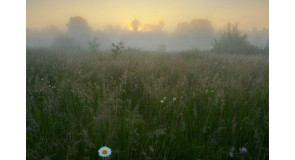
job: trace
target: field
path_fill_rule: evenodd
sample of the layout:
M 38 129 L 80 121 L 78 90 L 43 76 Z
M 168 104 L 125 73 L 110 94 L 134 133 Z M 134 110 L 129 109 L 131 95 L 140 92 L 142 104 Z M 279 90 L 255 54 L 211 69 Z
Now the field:
M 143 159 L 187 160 L 200 159 L 268 159 L 269 135 L 269 76 L 268 57 L 257 55 L 242 56 L 232 55 L 219 55 L 208 53 L 147 53 L 143 52 L 135 53 L 123 53 L 115 57 L 108 53 L 93 54 L 42 49 L 28 49 L 27 53 L 26 82 L 27 86 L 26 93 L 27 104 L 26 115 L 27 159 L 100 159 L 97 152 L 100 147 L 107 146 L 112 149 L 112 155 L 108 159 L 138 160 Z M 248 151 L 240 152 L 243 147 Z

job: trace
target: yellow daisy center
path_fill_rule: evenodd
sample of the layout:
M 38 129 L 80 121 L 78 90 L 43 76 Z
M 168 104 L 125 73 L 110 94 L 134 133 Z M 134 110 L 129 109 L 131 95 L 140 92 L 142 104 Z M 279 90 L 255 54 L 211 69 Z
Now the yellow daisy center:
M 103 154 L 107 154 L 108 151 L 107 150 L 103 150 L 102 152 Z

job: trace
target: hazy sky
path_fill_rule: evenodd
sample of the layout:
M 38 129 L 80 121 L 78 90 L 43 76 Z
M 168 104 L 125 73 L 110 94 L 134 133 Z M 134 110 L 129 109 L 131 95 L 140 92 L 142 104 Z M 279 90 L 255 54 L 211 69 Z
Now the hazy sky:
M 158 24 L 159 21 L 164 21 L 164 29 L 170 32 L 174 30 L 179 22 L 190 22 L 192 19 L 199 18 L 209 19 L 216 28 L 221 28 L 229 22 L 240 22 L 240 29 L 249 30 L 254 27 L 261 28 L 268 28 L 269 18 L 269 0 L 27 0 L 27 27 L 34 28 L 41 28 L 51 25 L 55 25 L 64 30 L 71 16 L 80 16 L 85 18 L 93 29 L 101 29 L 108 24 L 117 25 L 128 28 L 130 22 L 136 18 L 139 21 L 144 24 Z

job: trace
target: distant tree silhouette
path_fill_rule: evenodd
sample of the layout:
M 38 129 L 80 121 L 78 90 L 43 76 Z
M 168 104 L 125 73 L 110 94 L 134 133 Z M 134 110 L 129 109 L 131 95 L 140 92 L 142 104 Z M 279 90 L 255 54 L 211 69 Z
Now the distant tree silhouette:
M 91 28 L 89 26 L 87 21 L 83 18 L 79 16 L 75 17 L 71 17 L 68 24 L 67 25 L 67 34 L 71 37 L 72 37 L 81 43 L 82 45 L 86 45 L 86 44 L 91 38 Z
M 174 34 L 179 42 L 177 43 L 190 48 L 196 48 L 194 47 L 201 48 L 209 48 L 211 47 L 211 43 L 214 38 L 214 29 L 212 23 L 207 19 L 194 19 L 190 22 L 188 22 L 178 23 L 177 27 L 175 30 Z
M 139 31 L 140 22 L 136 19 L 131 22 L 132 28 L 132 30 L 136 32 Z
M 238 24 L 231 25 L 233 24 L 229 23 L 225 29 L 221 31 L 221 36 L 219 39 L 219 40 L 214 39 L 212 44 L 213 46 L 213 51 L 217 53 L 221 53 L 240 54 L 255 54 L 259 53 L 259 48 L 255 46 L 250 44 L 247 40 L 247 35 L 242 35 L 238 28 Z

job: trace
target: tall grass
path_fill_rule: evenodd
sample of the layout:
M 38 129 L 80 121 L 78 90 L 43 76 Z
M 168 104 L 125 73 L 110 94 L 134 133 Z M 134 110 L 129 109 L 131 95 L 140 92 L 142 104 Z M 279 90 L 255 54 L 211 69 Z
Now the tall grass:
M 98 54 L 66 53 L 61 51 L 41 50 L 27 50 L 27 159 L 99 159 L 97 151 L 101 146 L 109 146 L 113 152 L 109 159 L 165 159 L 169 160 L 190 159 L 231 159 L 229 152 L 233 151 L 233 159 L 268 159 L 269 118 L 268 99 L 268 58 L 260 56 L 245 56 L 183 53 L 177 54 L 127 53 L 114 57 L 109 53 Z M 248 153 L 240 153 L 239 147 L 247 147 Z

